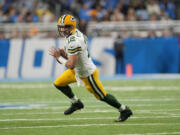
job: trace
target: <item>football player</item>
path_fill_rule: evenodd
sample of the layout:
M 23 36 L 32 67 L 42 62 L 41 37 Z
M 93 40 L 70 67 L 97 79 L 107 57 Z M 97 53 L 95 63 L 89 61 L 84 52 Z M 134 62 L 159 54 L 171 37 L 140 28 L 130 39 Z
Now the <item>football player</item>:
M 101 82 L 98 77 L 98 70 L 94 64 L 93 63 L 88 52 L 87 41 L 88 43 L 87 37 L 76 28 L 76 20 L 73 16 L 69 14 L 65 14 L 60 17 L 58 21 L 57 27 L 58 29 L 59 35 L 65 37 L 66 41 L 66 46 L 62 49 L 57 49 L 53 47 L 52 46 L 49 50 L 49 54 L 54 57 L 55 57 L 57 61 L 67 67 L 68 69 L 62 74 L 54 81 L 54 86 L 59 90 L 66 96 L 69 98 L 72 104 L 71 105 L 64 113 L 65 115 L 69 115 L 73 113 L 74 111 L 79 110 L 84 108 L 84 106 L 81 100 L 76 97 L 71 88 L 68 84 L 76 82 L 79 84 L 83 83 L 86 89 L 90 92 L 99 100 L 104 102 L 117 109 L 120 113 L 120 115 L 116 122 L 121 122 L 126 120 L 132 115 L 132 111 L 126 106 L 122 104 L 120 104 L 114 96 L 106 92 Z

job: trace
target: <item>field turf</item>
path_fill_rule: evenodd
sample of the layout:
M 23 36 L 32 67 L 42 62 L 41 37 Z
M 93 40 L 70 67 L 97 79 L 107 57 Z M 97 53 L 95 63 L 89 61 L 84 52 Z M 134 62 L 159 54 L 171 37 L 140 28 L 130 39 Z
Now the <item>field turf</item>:
M 83 101 L 85 108 L 69 116 L 65 116 L 63 113 L 65 109 L 69 107 L 70 104 L 68 99 L 57 90 L 54 87 L 51 82 L 22 82 L 0 83 L 0 135 L 175 135 L 180 135 L 180 80 L 118 80 L 114 81 L 103 81 L 104 86 L 108 92 L 114 95 L 122 103 L 129 106 L 133 111 L 134 115 L 124 123 L 116 123 L 113 121 L 119 117 L 119 112 L 115 109 L 107 105 L 103 102 L 97 101 L 87 90 L 82 87 L 77 87 L 76 84 L 71 85 L 77 96 Z

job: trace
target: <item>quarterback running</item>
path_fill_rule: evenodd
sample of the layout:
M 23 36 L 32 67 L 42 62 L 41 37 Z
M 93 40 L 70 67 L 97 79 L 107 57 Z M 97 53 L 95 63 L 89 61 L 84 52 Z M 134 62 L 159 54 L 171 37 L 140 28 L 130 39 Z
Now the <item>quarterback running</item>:
M 88 41 L 87 37 L 76 28 L 76 20 L 73 16 L 69 14 L 65 14 L 60 17 L 58 21 L 57 27 L 58 29 L 59 35 L 65 37 L 66 43 L 65 47 L 60 49 L 60 48 L 56 49 L 55 47 L 51 47 L 49 50 L 49 54 L 54 57 L 55 57 L 57 61 L 67 67 L 67 70 L 58 77 L 54 82 L 54 86 L 70 99 L 71 103 L 71 105 L 64 113 L 65 115 L 69 115 L 76 111 L 84 108 L 83 102 L 79 99 L 75 95 L 72 91 L 71 87 L 68 85 L 71 83 L 77 82 L 79 86 L 80 85 L 84 85 L 87 90 L 91 93 L 99 100 L 104 102 L 117 109 L 120 113 L 120 115 L 117 120 L 114 121 L 118 122 L 122 122 L 128 119 L 132 114 L 132 112 L 129 107 L 119 103 L 117 99 L 112 95 L 106 92 L 100 80 L 99 79 L 98 70 L 92 61 L 88 51 L 87 43 Z

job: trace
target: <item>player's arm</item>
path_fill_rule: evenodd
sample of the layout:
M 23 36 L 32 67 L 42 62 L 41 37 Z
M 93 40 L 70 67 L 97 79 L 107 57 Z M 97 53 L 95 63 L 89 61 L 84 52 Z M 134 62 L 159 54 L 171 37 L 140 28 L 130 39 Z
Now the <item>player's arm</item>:
M 68 59 L 65 65 L 67 68 L 74 69 L 77 63 L 78 59 L 78 54 L 74 54 L 76 55 L 70 55 L 69 54 Z
M 68 56 L 62 57 L 63 54 L 62 54 L 60 49 L 55 50 L 57 49 L 53 47 L 52 46 L 49 50 L 49 54 L 54 57 L 55 57 L 58 62 L 65 65 L 67 68 L 73 69 L 75 66 L 77 62 L 78 58 L 78 54 L 70 55 L 71 56 L 67 57 Z
M 68 59 L 67 54 L 66 54 L 64 49 L 60 49 L 60 56 L 61 56 L 66 59 Z
M 71 42 L 70 47 L 68 49 L 68 58 L 67 62 L 65 66 L 71 69 L 75 68 L 75 67 L 77 63 L 79 54 L 82 50 L 81 46 L 79 46 L 79 43 L 75 41 L 73 42 Z

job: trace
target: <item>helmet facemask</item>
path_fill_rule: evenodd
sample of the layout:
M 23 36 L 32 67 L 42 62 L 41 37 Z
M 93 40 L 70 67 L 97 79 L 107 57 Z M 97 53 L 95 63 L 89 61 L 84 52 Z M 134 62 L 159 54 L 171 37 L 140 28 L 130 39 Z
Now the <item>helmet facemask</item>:
M 67 37 L 72 34 L 72 30 L 73 28 L 72 27 L 74 26 L 68 25 L 57 25 L 58 29 L 59 35 L 63 37 Z

